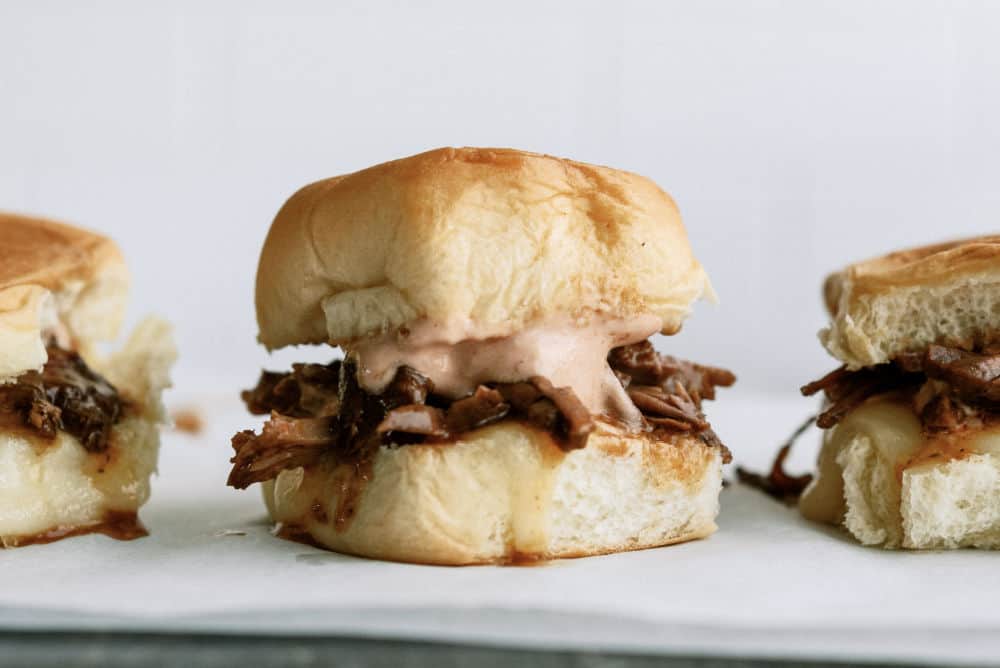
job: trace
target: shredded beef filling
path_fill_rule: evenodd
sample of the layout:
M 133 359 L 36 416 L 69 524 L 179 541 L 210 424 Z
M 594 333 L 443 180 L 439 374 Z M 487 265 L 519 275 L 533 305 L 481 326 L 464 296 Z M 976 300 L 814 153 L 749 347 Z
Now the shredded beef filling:
M 275 477 L 280 470 L 317 463 L 325 452 L 335 453 L 338 460 L 364 466 L 384 442 L 402 444 L 443 441 L 512 416 L 552 432 L 560 446 L 567 450 L 583 447 L 593 426 L 593 419 L 573 393 L 554 388 L 542 377 L 523 382 L 480 385 L 472 395 L 454 401 L 433 393 L 433 382 L 409 367 L 401 367 L 387 389 L 377 396 L 366 392 L 358 385 L 354 362 L 337 360 L 328 365 L 297 364 L 289 374 L 263 373 L 257 387 L 241 395 L 250 410 L 257 414 L 272 414 L 259 437 L 251 431 L 239 432 L 232 441 L 236 453 L 228 484 L 238 488 Z
M 901 392 L 910 395 L 914 410 L 921 418 L 925 431 L 935 433 L 957 429 L 964 425 L 978 422 L 1000 413 L 1000 345 L 993 344 L 974 351 L 940 345 L 931 345 L 924 351 L 900 355 L 889 363 L 852 371 L 843 366 L 800 389 L 807 397 L 822 391 L 827 398 L 827 405 L 816 421 L 820 428 L 830 428 L 840 422 L 846 414 L 871 397 L 890 392 Z
M 724 369 L 701 365 L 658 353 L 649 340 L 613 349 L 608 356 L 609 364 L 650 427 L 655 431 L 682 432 L 696 435 L 708 444 L 720 448 L 726 463 L 731 462 L 731 453 L 721 442 L 711 428 L 701 409 L 702 400 L 715 400 L 715 387 L 730 387 L 736 380 L 735 375 Z
M 29 372 L 17 377 L 16 382 L 0 385 L 0 417 L 5 423 L 26 428 L 38 436 L 48 440 L 54 439 L 59 431 L 65 431 L 78 439 L 85 449 L 91 452 L 104 452 L 108 447 L 112 426 L 121 418 L 124 404 L 115 388 L 104 378 L 89 368 L 77 353 L 51 344 L 47 347 L 48 359 L 41 372 Z
M 902 354 L 889 363 L 853 371 L 841 367 L 800 389 L 806 397 L 823 391 L 827 402 L 822 413 L 801 426 L 787 443 L 781 447 L 768 475 L 757 474 L 741 469 L 737 471 L 740 481 L 783 501 L 794 502 L 813 479 L 811 475 L 793 476 L 785 472 L 784 463 L 794 442 L 814 421 L 818 427 L 825 429 L 835 426 L 852 410 L 873 396 L 888 393 L 897 393 L 908 397 L 915 413 L 920 417 L 924 433 L 940 434 L 982 424 L 987 421 L 1000 418 L 1000 344 L 981 345 L 971 351 L 945 345 L 930 345 L 925 351 Z
M 318 463 L 327 453 L 364 471 L 381 445 L 388 442 L 399 444 L 445 442 L 463 433 L 507 419 L 518 419 L 550 432 L 563 450 L 583 448 L 595 426 L 594 418 L 570 388 L 555 388 L 546 378 L 534 377 L 521 382 L 481 384 L 471 395 L 455 400 L 435 394 L 432 381 L 410 367 L 401 367 L 391 383 L 380 395 L 369 394 L 358 385 L 354 362 L 337 360 L 327 365 L 297 363 L 289 373 L 263 372 L 256 387 L 241 395 L 252 414 L 271 414 L 260 435 L 247 429 L 232 438 L 235 455 L 228 483 L 237 489 L 274 478 L 281 470 Z M 716 386 L 730 386 L 736 379 L 729 371 L 681 361 L 656 352 L 649 341 L 614 349 L 607 361 L 645 418 L 649 430 L 692 434 L 721 449 L 728 463 L 730 456 L 701 413 L 701 400 L 714 398 Z

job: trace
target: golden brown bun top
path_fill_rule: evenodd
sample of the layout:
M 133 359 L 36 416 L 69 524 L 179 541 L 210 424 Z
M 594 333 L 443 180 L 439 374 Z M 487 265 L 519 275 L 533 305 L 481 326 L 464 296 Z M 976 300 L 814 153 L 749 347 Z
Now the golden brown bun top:
M 442 148 L 312 184 L 293 195 L 278 213 L 264 244 L 257 274 L 256 303 L 261 342 L 271 349 L 293 344 L 329 342 L 337 344 L 390 331 L 421 318 L 444 327 L 503 334 L 547 316 L 601 313 L 614 316 L 655 315 L 662 319 L 664 333 L 676 332 L 696 299 L 712 292 L 705 272 L 692 254 L 678 210 L 670 197 L 647 178 L 626 172 L 512 149 Z
M 850 265 L 844 269 L 828 276 L 824 283 L 824 300 L 830 315 L 835 315 L 845 286 L 850 285 L 854 294 L 873 293 L 898 287 L 931 284 L 960 275 L 972 275 L 984 271 L 995 271 L 1000 265 L 1000 235 L 989 235 L 973 238 L 946 242 L 898 251 Z
M 883 363 L 904 352 L 918 351 L 935 342 L 963 345 L 996 338 L 1000 333 L 1000 323 L 996 316 L 1000 306 L 1000 235 L 990 235 L 904 250 L 854 264 L 828 277 L 824 284 L 824 302 L 833 319 L 831 326 L 820 334 L 821 340 L 831 353 L 852 368 Z
M 90 281 L 111 263 L 123 264 L 124 260 L 116 244 L 106 237 L 78 228 L 48 220 L 0 212 L 0 289 L 21 285 L 35 285 L 56 291 L 70 281 Z
M 123 318 L 129 282 L 122 254 L 113 241 L 97 234 L 52 221 L 0 212 L 0 384 L 26 371 L 40 368 L 46 359 L 45 338 L 54 332 L 66 335 L 81 349 L 89 349 L 95 342 L 114 338 Z

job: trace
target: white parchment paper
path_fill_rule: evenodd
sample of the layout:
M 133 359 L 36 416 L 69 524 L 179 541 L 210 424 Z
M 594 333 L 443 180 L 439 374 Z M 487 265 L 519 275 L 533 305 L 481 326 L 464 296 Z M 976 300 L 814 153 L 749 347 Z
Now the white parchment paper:
M 167 432 L 153 498 L 141 514 L 152 536 L 129 543 L 93 535 L 0 552 L 0 627 L 7 629 L 83 629 L 266 634 L 342 634 L 525 646 L 667 653 L 985 663 L 1000 657 L 1000 554 L 971 551 L 932 553 L 889 552 L 859 547 L 836 530 L 815 526 L 755 491 L 733 485 L 723 492 L 720 531 L 709 539 L 661 549 L 552 563 L 544 566 L 446 568 L 377 562 L 334 554 L 272 537 L 257 490 L 238 492 L 224 487 L 231 433 L 255 424 L 233 399 L 191 397 L 172 401 L 174 406 L 199 406 L 208 428 L 198 436 Z M 741 395 L 734 389 L 708 408 L 717 429 L 742 463 L 765 467 L 775 447 L 813 407 L 809 400 Z M 794 463 L 807 466 L 815 453 L 817 433 L 805 436 Z

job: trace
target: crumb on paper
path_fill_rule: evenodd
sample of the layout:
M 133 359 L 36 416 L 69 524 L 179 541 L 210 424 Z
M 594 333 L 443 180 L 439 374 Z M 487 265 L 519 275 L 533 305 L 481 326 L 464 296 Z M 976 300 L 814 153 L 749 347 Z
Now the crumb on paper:
M 246 536 L 247 532 L 243 530 L 235 529 L 226 529 L 215 532 L 215 537 L 241 536 Z
M 199 412 L 193 409 L 177 409 L 172 414 L 172 418 L 174 429 L 187 434 L 196 435 L 200 434 L 204 428 L 204 421 Z

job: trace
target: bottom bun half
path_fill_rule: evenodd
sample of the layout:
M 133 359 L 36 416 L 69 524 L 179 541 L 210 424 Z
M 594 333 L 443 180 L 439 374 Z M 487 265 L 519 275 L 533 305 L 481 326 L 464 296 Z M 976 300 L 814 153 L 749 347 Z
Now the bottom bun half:
M 85 533 L 102 532 L 121 538 L 133 538 L 145 534 L 135 515 L 149 497 L 151 475 L 156 468 L 159 439 L 158 424 L 141 418 L 127 418 L 112 428 L 112 447 L 105 453 L 88 453 L 74 436 L 61 432 L 54 441 L 40 445 L 38 440 L 15 433 L 0 434 L 0 536 L 0 547 L 13 547 Z
M 654 547 L 705 537 L 714 532 L 721 484 L 722 454 L 694 437 L 678 437 L 665 441 L 622 431 L 601 422 L 583 449 L 563 453 L 546 433 L 514 421 L 479 429 L 452 443 L 381 447 L 364 482 L 350 465 L 290 469 L 262 486 L 266 504 L 281 532 L 339 552 L 386 560 L 447 565 L 502 563 L 592 555 Z
M 928 437 L 908 403 L 887 398 L 873 400 L 852 411 L 838 425 L 826 433 L 820 454 L 817 476 L 798 503 L 802 514 L 810 520 L 842 525 L 864 545 L 909 549 L 1000 548 L 1000 424 Z

